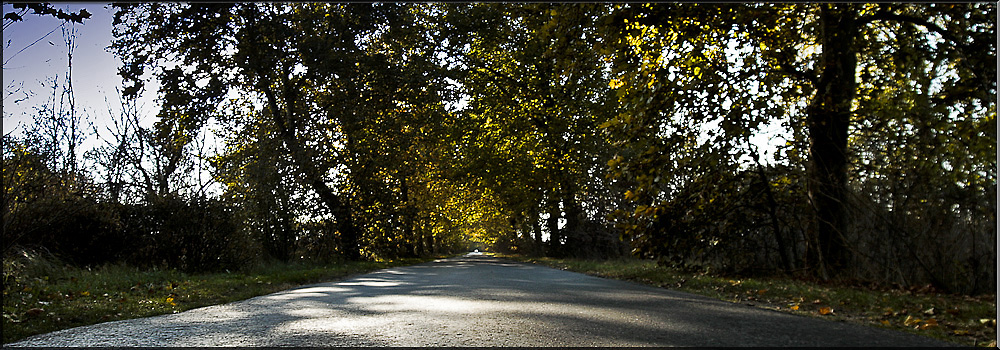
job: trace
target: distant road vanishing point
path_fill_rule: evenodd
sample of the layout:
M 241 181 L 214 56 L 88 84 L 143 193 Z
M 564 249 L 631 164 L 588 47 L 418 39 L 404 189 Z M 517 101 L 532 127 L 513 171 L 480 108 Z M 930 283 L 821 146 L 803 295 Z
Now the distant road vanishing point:
M 238 302 L 195 309 L 175 314 L 98 324 L 39 335 L 6 346 L 141 346 L 575 346 L 750 346 L 773 347 L 796 346 L 959 346 L 954 344 L 901 332 L 781 313 L 680 292 L 516 262 L 471 253 L 463 257 L 444 259 L 412 266 L 387 269 L 335 282 L 309 285 Z

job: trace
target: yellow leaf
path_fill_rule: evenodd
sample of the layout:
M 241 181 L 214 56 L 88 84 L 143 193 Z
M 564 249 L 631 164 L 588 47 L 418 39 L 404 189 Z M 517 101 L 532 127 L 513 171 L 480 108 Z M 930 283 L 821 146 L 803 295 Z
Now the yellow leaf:
M 883 320 L 881 321 L 880 321 L 882 325 L 889 326 L 890 324 L 891 323 L 887 320 Z
M 90 295 L 89 291 L 85 291 L 80 293 L 82 294 L 80 295 L 84 296 L 88 296 Z
M 916 318 L 915 318 L 910 315 L 908 315 L 904 321 L 903 324 L 906 326 L 913 326 L 918 324 L 923 320 Z
M 952 332 L 956 335 L 967 335 L 971 334 L 970 331 L 966 330 L 955 330 Z
M 173 297 L 168 297 L 166 300 L 166 302 L 172 305 L 176 306 L 176 304 Z
M 794 305 L 790 307 L 792 310 L 797 310 L 799 309 L 799 305 Z
M 651 207 L 647 207 L 644 214 L 646 215 L 644 216 L 653 216 L 655 213 L 655 208 Z
M 833 309 L 829 307 L 822 307 L 819 309 L 819 313 L 822 315 L 829 315 L 833 313 Z
M 923 330 L 929 328 L 934 327 L 938 325 L 936 319 L 928 319 L 923 322 L 925 323 L 919 326 L 918 325 L 918 329 Z
M 635 213 L 637 215 L 644 214 L 648 206 L 644 205 L 640 205 L 636 208 Z

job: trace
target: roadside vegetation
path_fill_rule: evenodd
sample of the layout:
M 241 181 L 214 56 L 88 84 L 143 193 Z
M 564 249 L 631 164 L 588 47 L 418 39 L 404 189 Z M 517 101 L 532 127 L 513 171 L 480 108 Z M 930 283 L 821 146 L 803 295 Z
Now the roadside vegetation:
M 707 271 L 694 272 L 660 266 L 651 260 L 625 259 L 599 260 L 540 258 L 532 258 L 516 255 L 498 255 L 502 257 L 607 278 L 624 280 L 717 298 L 721 300 L 783 312 L 904 331 L 970 346 L 996 347 L 996 294 L 971 296 L 943 293 L 929 286 L 905 288 L 841 281 L 822 282 L 783 277 L 746 278 L 725 276 Z
M 304 284 L 323 282 L 390 267 L 408 265 L 428 261 L 432 258 L 378 261 L 322 263 L 313 261 L 263 263 L 242 271 L 202 273 L 187 273 L 173 269 L 140 269 L 120 264 L 91 268 L 72 267 L 44 254 L 24 252 L 19 257 L 3 260 L 3 343 L 7 344 L 33 335 L 104 322 L 180 312 L 195 308 L 241 300 L 276 292 Z

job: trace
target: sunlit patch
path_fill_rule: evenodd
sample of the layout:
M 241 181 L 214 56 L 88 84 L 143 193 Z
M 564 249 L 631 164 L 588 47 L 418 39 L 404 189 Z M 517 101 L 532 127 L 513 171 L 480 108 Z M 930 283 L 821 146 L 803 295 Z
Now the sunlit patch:
M 352 286 L 380 287 L 393 287 L 403 285 L 399 282 L 377 281 L 361 281 L 359 282 L 345 282 L 339 283 L 339 285 Z
M 348 292 L 350 289 L 337 287 L 310 287 L 308 288 L 296 289 L 281 293 L 268 296 L 267 299 L 278 300 L 287 300 L 308 297 L 327 297 L 333 294 Z
M 481 301 L 469 300 L 450 297 L 430 296 L 408 295 L 384 295 L 386 296 L 368 297 L 358 297 L 349 299 L 348 302 L 360 305 L 366 305 L 366 309 L 379 312 L 404 312 L 408 311 L 431 312 L 462 313 L 477 313 L 486 311 L 489 307 Z
M 307 288 L 297 289 L 289 291 L 289 293 L 342 293 L 348 291 L 348 288 L 332 287 L 311 287 Z
M 298 308 L 288 308 L 285 314 L 306 319 L 327 318 L 331 318 L 341 313 L 328 307 L 300 307 Z M 328 306 L 326 305 L 317 305 L 320 306 Z

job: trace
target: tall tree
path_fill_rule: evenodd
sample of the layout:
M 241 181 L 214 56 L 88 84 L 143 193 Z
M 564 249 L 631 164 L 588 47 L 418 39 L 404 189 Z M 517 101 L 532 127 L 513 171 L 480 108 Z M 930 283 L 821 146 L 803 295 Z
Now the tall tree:
M 876 76 L 915 68 L 914 62 L 948 55 L 959 86 L 980 86 L 981 97 L 995 96 L 995 68 L 982 62 L 995 62 L 995 23 L 984 19 L 996 9 L 991 5 L 965 4 L 952 6 L 869 4 L 763 5 L 662 5 L 622 6 L 617 15 L 626 55 L 620 55 L 622 101 L 630 110 L 608 126 L 623 136 L 661 135 L 650 140 L 654 145 L 632 144 L 640 152 L 647 146 L 647 154 L 658 154 L 658 143 L 665 141 L 669 151 L 679 155 L 676 147 L 694 141 L 686 135 L 701 134 L 716 145 L 742 144 L 737 155 L 747 153 L 747 134 L 765 123 L 786 118 L 786 124 L 794 128 L 803 125 L 808 143 L 808 191 L 814 214 L 815 233 L 811 235 L 812 266 L 824 278 L 842 271 L 851 258 L 847 237 L 847 199 L 851 152 L 848 142 L 852 125 L 871 116 L 859 115 L 859 71 Z M 625 173 L 642 174 L 639 189 L 653 189 L 656 178 L 663 179 L 661 170 L 643 174 L 643 163 L 671 164 L 688 158 L 667 155 L 659 160 L 648 158 L 629 159 L 621 165 Z M 917 60 L 903 66 L 878 60 L 877 52 L 913 45 L 930 49 L 917 55 Z M 717 119 L 725 137 L 719 138 L 698 126 Z M 695 129 L 669 124 L 689 117 Z M 712 153 L 699 152 L 693 154 L 714 164 Z
M 597 4 L 573 5 L 510 5 L 481 4 L 455 8 L 456 13 L 482 20 L 465 24 L 469 34 L 455 39 L 461 49 L 453 53 L 467 68 L 468 72 L 460 82 L 470 99 L 469 117 L 479 120 L 469 151 L 481 162 L 473 166 L 474 173 L 485 180 L 507 205 L 509 218 L 526 231 L 534 229 L 545 215 L 551 253 L 562 254 L 564 244 L 575 245 L 582 238 L 584 222 L 590 220 L 583 208 L 586 202 L 605 194 L 593 186 L 587 197 L 583 190 L 594 176 L 594 170 L 606 161 L 608 148 L 605 139 L 591 131 L 608 117 L 613 106 L 608 98 L 606 70 L 598 57 L 587 53 L 600 43 L 593 24 L 606 14 L 606 6 Z
M 140 75 L 145 69 L 165 65 L 154 74 L 164 81 L 173 71 L 191 81 L 207 80 L 208 84 L 197 88 L 218 98 L 230 92 L 242 92 L 262 110 L 258 115 L 265 119 L 283 145 L 298 172 L 298 179 L 313 191 L 335 219 L 343 253 L 350 259 L 361 259 L 363 231 L 357 215 L 371 208 L 355 208 L 372 202 L 356 202 L 358 198 L 371 199 L 384 192 L 391 182 L 405 183 L 408 173 L 406 160 L 385 157 L 399 154 L 407 148 L 405 139 L 390 134 L 432 123 L 423 119 L 441 114 L 441 75 L 435 72 L 434 42 L 419 6 L 391 4 L 250 4 L 213 5 L 150 4 L 123 7 L 116 20 L 118 31 L 115 46 L 127 62 L 121 73 L 130 81 L 129 93 L 141 87 Z M 402 168 L 386 165 L 401 164 Z

